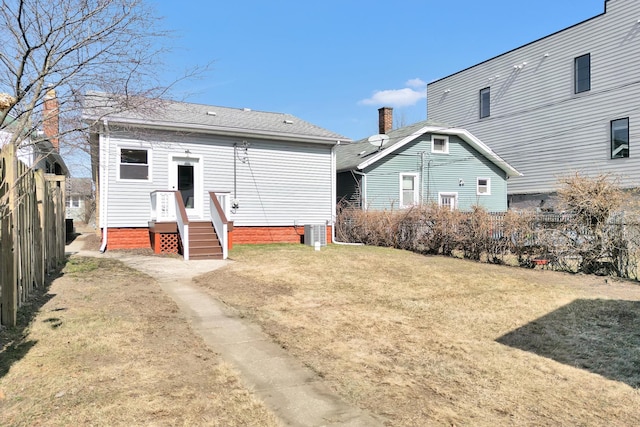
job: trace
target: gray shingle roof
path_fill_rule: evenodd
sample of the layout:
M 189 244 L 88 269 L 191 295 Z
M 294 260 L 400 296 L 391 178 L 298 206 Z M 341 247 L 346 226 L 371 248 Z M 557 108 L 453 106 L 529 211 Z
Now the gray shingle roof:
M 339 172 L 358 169 L 363 169 L 367 166 L 378 161 L 389 153 L 401 148 L 406 144 L 424 133 L 432 133 L 457 135 L 478 151 L 482 155 L 506 172 L 510 176 L 521 176 L 519 172 L 500 157 L 481 141 L 464 129 L 460 129 L 426 120 L 386 133 L 390 140 L 380 149 L 372 145 L 365 138 L 351 144 L 339 145 L 336 149 L 336 170 Z
M 381 150 L 369 143 L 366 138 L 360 140 L 350 144 L 339 145 L 336 150 L 336 170 L 339 172 L 354 169 L 368 158 L 382 150 L 387 150 L 414 132 L 426 126 L 443 126 L 445 125 L 426 120 L 388 132 L 387 135 L 389 138 L 388 142 L 383 146 Z
M 103 93 L 91 92 L 85 96 L 84 118 L 88 120 L 107 118 L 111 121 L 145 126 L 174 127 L 212 133 L 233 133 L 269 137 L 283 137 L 290 139 L 316 140 L 316 142 L 334 143 L 338 141 L 351 141 L 348 138 L 300 119 L 290 114 L 258 111 L 247 109 L 206 105 L 164 100 L 145 100 L 140 98 L 132 100 L 136 105 L 129 104 L 131 108 L 124 107 L 112 97 Z

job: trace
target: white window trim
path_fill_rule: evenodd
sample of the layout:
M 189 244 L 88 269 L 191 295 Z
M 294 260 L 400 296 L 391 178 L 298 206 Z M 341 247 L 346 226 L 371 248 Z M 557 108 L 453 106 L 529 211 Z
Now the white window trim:
M 437 135 L 433 134 L 432 136 L 431 134 L 431 153 L 434 154 L 449 154 L 449 136 L 441 135 Z M 444 141 L 444 150 L 442 151 L 435 151 L 434 147 L 435 139 L 443 139 Z
M 400 173 L 399 178 L 399 202 L 400 208 L 405 208 L 413 206 L 419 203 L 419 173 Z M 408 176 L 414 178 L 414 192 L 413 203 L 409 204 L 403 204 L 403 178 Z
M 479 196 L 490 196 L 491 194 L 491 179 L 486 177 L 477 177 L 476 184 L 476 194 Z M 487 182 L 487 192 L 485 193 L 481 193 L 480 190 L 480 186 L 479 181 L 482 180 L 486 180 Z
M 459 209 L 458 208 L 458 192 L 438 192 L 438 206 L 443 206 L 442 203 L 442 197 L 444 196 L 453 197 L 454 199 L 454 206 L 451 206 L 451 210 Z
M 152 182 L 152 149 L 149 147 L 145 147 L 126 145 L 118 146 L 116 148 L 116 180 L 126 182 Z M 140 179 L 129 179 L 120 177 L 121 156 L 121 149 L 140 150 L 147 150 L 147 157 L 148 177 L 146 180 Z

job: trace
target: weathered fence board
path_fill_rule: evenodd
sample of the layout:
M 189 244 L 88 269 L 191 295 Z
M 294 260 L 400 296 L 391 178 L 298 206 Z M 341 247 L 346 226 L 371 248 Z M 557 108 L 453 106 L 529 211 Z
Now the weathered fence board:
M 64 261 L 65 229 L 64 176 L 55 176 L 32 170 L 16 159 L 16 148 L 8 144 L 0 150 L 0 324 L 15 326 L 18 307 L 24 303 L 35 288 L 44 286 L 46 273 L 52 272 Z

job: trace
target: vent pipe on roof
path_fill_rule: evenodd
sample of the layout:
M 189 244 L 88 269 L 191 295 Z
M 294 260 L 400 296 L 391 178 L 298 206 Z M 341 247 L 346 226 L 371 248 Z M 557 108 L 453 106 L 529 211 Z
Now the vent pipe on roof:
M 379 134 L 386 134 L 392 130 L 393 124 L 393 108 L 389 107 L 383 107 L 378 110 L 379 114 Z

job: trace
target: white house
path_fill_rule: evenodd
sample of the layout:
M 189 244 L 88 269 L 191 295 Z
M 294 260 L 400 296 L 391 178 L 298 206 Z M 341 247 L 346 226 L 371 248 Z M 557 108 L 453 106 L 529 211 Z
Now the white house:
M 428 84 L 428 119 L 467 129 L 483 141 L 524 175 L 509 180 L 509 199 L 511 206 L 541 206 L 558 187 L 558 179 L 575 171 L 588 175 L 614 174 L 619 176 L 624 187 L 640 186 L 640 156 L 634 148 L 640 137 L 640 4 L 638 0 L 606 0 L 602 14 Z
M 335 210 L 335 167 L 334 146 L 349 139 L 288 114 L 166 101 L 145 110 L 139 108 L 132 112 L 117 112 L 109 104 L 109 96 L 93 93 L 86 96 L 85 119 L 91 123 L 92 138 L 98 150 L 94 158 L 97 163 L 98 223 L 103 233 L 103 249 L 136 248 L 153 247 L 156 252 L 180 250 L 188 258 L 225 256 L 230 241 L 238 243 L 302 242 L 306 225 L 322 225 L 323 239 L 330 240 Z M 217 240 L 222 248 L 206 248 L 206 241 Z

